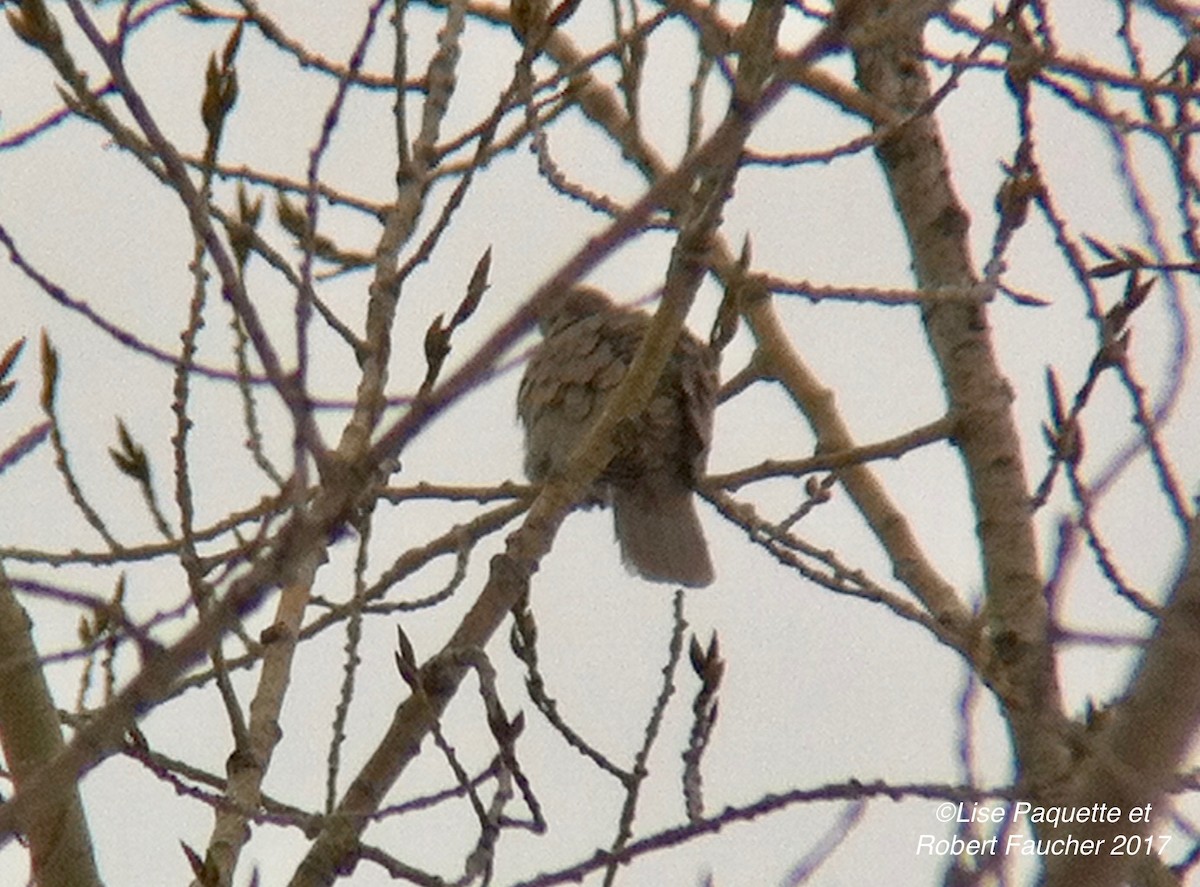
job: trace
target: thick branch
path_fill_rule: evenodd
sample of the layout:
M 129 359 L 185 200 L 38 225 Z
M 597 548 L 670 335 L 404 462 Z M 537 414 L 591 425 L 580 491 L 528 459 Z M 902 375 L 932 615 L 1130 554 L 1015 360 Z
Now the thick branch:
M 18 792 L 23 791 L 32 778 L 63 748 L 61 725 L 34 647 L 29 618 L 18 602 L 4 572 L 0 567 L 0 673 L 0 747 Z M 77 788 L 72 784 L 54 803 L 47 804 L 44 815 L 32 820 L 25 832 L 31 854 L 33 880 L 43 887 L 82 887 L 101 883 L 94 861 L 90 839 Z
M 984 569 L 990 646 L 980 651 L 980 670 L 1006 706 L 1023 782 L 1037 794 L 1061 778 L 1067 763 L 1058 679 L 1050 641 L 1048 610 L 1042 591 L 1028 487 L 1012 410 L 1012 391 L 996 362 L 985 304 L 928 303 L 922 307 L 923 322 L 943 379 L 950 411 L 960 419 L 956 436 L 974 506 Z M 924 289 L 969 288 L 976 282 L 968 245 L 969 219 L 952 186 L 944 144 L 928 107 L 931 91 L 924 61 L 922 31 L 931 6 L 891 0 L 868 0 L 855 4 L 849 36 L 861 89 L 904 116 L 915 115 L 908 123 L 881 135 L 876 151 L 910 246 L 918 285 Z
M 1155 810 L 1176 778 L 1176 770 L 1190 747 L 1200 725 L 1200 518 L 1190 523 L 1185 560 L 1157 628 L 1134 677 L 1127 695 L 1106 712 L 1107 727 L 1087 750 L 1091 753 L 1066 802 L 1074 807 L 1100 802 L 1120 807 L 1122 815 L 1116 823 L 1086 823 L 1072 828 L 1079 839 L 1105 840 L 1104 847 L 1115 848 L 1118 837 L 1150 833 Z M 1110 856 L 1106 854 L 1051 856 L 1047 861 L 1045 885 L 1052 887 L 1086 884 L 1090 887 L 1107 887 L 1126 883 L 1134 856 Z M 1136 808 L 1149 809 L 1150 821 L 1131 824 L 1129 813 Z

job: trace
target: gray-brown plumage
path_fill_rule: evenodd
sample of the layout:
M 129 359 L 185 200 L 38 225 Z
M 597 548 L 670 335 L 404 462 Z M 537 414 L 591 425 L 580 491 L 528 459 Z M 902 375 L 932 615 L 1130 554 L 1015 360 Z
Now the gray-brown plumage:
M 718 381 L 716 353 L 684 329 L 644 412 L 616 430 L 618 451 L 597 479 L 592 499 L 613 506 L 615 530 L 625 565 L 647 579 L 693 586 L 710 585 L 714 571 L 694 503 L 693 488 L 703 473 L 709 450 Z M 539 323 L 544 339 L 532 354 L 519 389 L 518 412 L 526 432 L 525 473 L 536 483 L 565 468 L 571 453 L 600 412 L 607 397 L 623 379 L 651 318 L 644 312 L 618 306 L 597 290 L 577 286 L 551 300 Z

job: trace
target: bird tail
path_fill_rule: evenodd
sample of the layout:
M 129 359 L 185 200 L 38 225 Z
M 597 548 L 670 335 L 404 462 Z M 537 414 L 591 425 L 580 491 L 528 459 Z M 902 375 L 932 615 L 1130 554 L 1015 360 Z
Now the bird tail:
M 693 587 L 707 586 L 713 581 L 714 573 L 707 545 L 696 510 L 692 491 L 685 486 L 672 484 L 667 489 L 644 483 L 635 488 L 614 487 L 613 493 L 614 527 L 625 565 L 648 580 L 680 584 Z

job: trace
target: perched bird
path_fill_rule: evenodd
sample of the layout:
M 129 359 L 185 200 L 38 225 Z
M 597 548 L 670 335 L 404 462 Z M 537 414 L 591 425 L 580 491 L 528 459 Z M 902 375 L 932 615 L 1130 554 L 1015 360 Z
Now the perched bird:
M 617 452 L 596 480 L 590 504 L 612 504 L 615 530 L 625 565 L 647 579 L 699 587 L 712 583 L 713 568 L 694 502 L 693 488 L 703 474 L 710 446 L 718 380 L 718 353 L 684 329 L 644 411 L 616 429 Z M 651 321 L 648 313 L 615 305 L 606 295 L 592 288 L 574 286 L 549 301 L 538 322 L 544 339 L 532 354 L 519 388 L 517 410 L 525 430 L 525 474 L 537 483 L 565 469 L 571 453 L 601 411 L 608 396 L 620 384 Z

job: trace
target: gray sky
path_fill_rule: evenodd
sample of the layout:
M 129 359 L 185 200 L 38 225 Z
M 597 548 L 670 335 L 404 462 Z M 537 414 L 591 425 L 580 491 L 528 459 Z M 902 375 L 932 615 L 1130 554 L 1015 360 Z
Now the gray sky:
M 775 792 L 848 780 L 960 783 L 958 709 L 966 672 L 956 655 L 882 607 L 834 594 L 779 566 L 707 505 L 700 505 L 719 577 L 712 588 L 686 594 L 688 635 L 718 634 L 728 667 L 704 777 L 709 812 Z M 70 120 L 17 149 L 5 141 L 59 105 L 49 64 L 0 28 L 0 220 L 28 260 L 73 296 L 154 346 L 175 352 L 191 292 L 191 240 L 181 205 L 93 126 Z M 587 738 L 628 766 L 660 683 L 671 628 L 672 590 L 630 577 L 621 567 L 606 511 L 571 515 L 533 582 L 541 661 L 565 717 Z M 129 351 L 77 314 L 61 309 L 8 262 L 0 264 L 0 346 L 28 336 L 13 398 L 0 411 L 0 447 L 40 419 L 37 336 L 44 329 L 60 350 L 59 406 L 75 473 L 125 545 L 158 538 L 132 484 L 118 475 L 108 455 L 119 416 L 151 455 L 160 502 L 172 503 L 170 368 Z M 412 393 L 425 372 L 421 341 L 432 316 L 453 311 L 480 254 L 493 247 L 491 287 L 477 315 L 455 335 L 451 370 L 606 221 L 549 191 L 523 145 L 484 171 L 434 256 L 406 285 L 395 330 L 391 392 Z M 909 255 L 873 155 L 868 150 L 827 163 L 743 171 L 721 233 L 735 249 L 751 235 L 756 270 L 827 286 L 910 288 Z M 939 417 L 945 404 L 915 308 L 780 299 L 779 312 L 796 347 L 825 385 L 860 443 L 882 440 Z M 1006 283 L 1048 302 L 1038 309 L 999 299 L 989 310 L 1001 363 L 1013 386 L 1031 487 L 1046 466 L 1044 371 L 1051 364 L 1070 393 L 1082 380 L 1095 345 L 1082 298 L 1041 218 L 1032 218 L 1009 253 Z M 621 797 L 614 782 L 583 761 L 530 707 L 504 636 L 489 645 L 509 714 L 522 709 L 529 724 L 517 748 L 551 823 L 549 834 L 505 833 L 495 883 L 506 884 L 586 857 L 612 840 Z M 101 869 L 110 884 L 178 883 L 188 875 L 178 842 L 204 847 L 212 812 L 117 757 L 88 775 L 83 790 Z M 300 179 L 333 89 L 331 79 L 300 69 L 248 29 L 238 58 L 241 92 L 221 149 L 224 162 Z M 1074 234 L 1148 248 L 1103 130 L 1045 90 L 1034 99 L 1043 172 Z M 710 870 L 717 885 L 778 884 L 844 812 L 844 804 L 801 805 L 636 863 L 624 884 L 695 884 Z M 521 436 L 513 411 L 519 367 L 474 390 L 415 440 L 392 482 L 488 485 L 521 479 Z M 980 267 L 995 231 L 994 194 L 1016 143 L 1014 112 L 999 73 L 970 72 L 938 111 Z M 936 566 L 969 602 L 982 586 L 972 517 L 955 451 L 940 443 L 877 467 Z M 266 792 L 314 810 L 324 797 L 324 762 L 342 667 L 344 634 L 336 629 L 301 647 Z M 202 148 L 199 103 L 207 54 L 221 48 L 229 28 L 188 25 L 166 12 L 134 39 L 128 66 L 165 133 L 188 155 Z M 931 803 L 876 800 L 811 883 L 862 884 L 885 863 L 890 884 L 931 884 L 945 862 L 915 853 L 920 834 L 950 835 Z M 194 462 L 199 526 L 271 491 L 242 445 L 241 404 L 232 384 L 195 382 Z M 1181 543 L 1142 456 L 1121 471 L 1098 514 L 1130 581 L 1158 601 L 1174 571 Z M 103 544 L 69 504 L 46 445 L 0 478 L 1 547 L 100 550 Z M 763 384 L 719 408 L 711 472 L 812 454 L 813 436 L 779 390 Z M 321 170 L 324 182 L 372 201 L 391 198 L 395 165 L 389 96 L 382 91 L 351 98 Z M 392 665 L 395 621 L 368 619 L 361 651 L 364 663 L 348 727 L 342 786 L 373 747 L 405 690 Z M 645 135 L 670 162 L 680 158 L 692 51 L 686 31 L 673 25 L 653 41 L 645 75 Z M 220 774 L 231 745 L 212 687 L 173 699 L 140 724 L 155 749 Z M 507 30 L 471 24 L 445 135 L 475 123 L 507 82 L 518 48 Z M 469 807 L 457 805 L 370 829 L 368 838 L 450 878 L 475 832 Z M 678 764 L 697 681 L 683 662 L 636 825 L 638 837 L 683 821 Z M 822 100 L 797 92 L 766 119 L 751 144 L 769 151 L 824 151 L 863 133 L 862 126 Z M 553 156 L 572 178 L 625 203 L 645 188 L 601 135 L 571 116 L 549 129 Z M 800 537 L 904 597 L 879 549 L 842 492 L 799 525 Z M 1153 400 L 1171 385 L 1172 308 L 1192 309 L 1196 282 L 1180 279 L 1177 294 L 1164 285 L 1138 315 L 1131 356 Z M 325 57 L 344 61 L 365 16 L 362 4 L 264 4 L 290 35 Z M 471 503 L 377 509 L 370 577 L 401 551 L 470 518 L 479 507 Z M 1076 712 L 1117 692 L 1131 665 L 1128 647 L 1068 646 L 1061 659 L 1065 697 Z M 1070 577 L 1064 611 L 1074 629 L 1129 634 L 1146 630 L 1082 556 Z M 1115 4 L 1052 3 L 1062 47 L 1099 64 L 1121 65 Z M 618 251 L 589 279 L 627 302 L 661 286 L 671 239 L 655 232 Z M 421 658 L 439 649 L 480 586 L 503 533 L 478 546 L 461 589 L 447 604 L 402 618 Z M 1099 476 L 1132 438 L 1128 399 L 1107 379 L 1089 411 L 1085 477 Z M 1007 732 L 985 692 L 975 701 L 973 738 L 979 784 L 1002 786 L 1012 779 Z M 187 599 L 181 571 L 166 560 L 128 568 L 127 607 L 143 619 Z M 237 879 L 258 865 L 264 886 L 285 883 L 307 844 L 297 830 L 258 826 Z M 1199 471 L 1195 367 L 1186 365 L 1182 401 L 1161 434 L 1189 494 Z M 1138 141 L 1137 173 L 1169 258 L 1176 256 L 1179 225 L 1169 173 L 1149 145 Z M 311 381 L 315 396 L 350 401 L 358 375 L 352 356 L 316 324 Z M 492 751 L 471 679 L 449 711 L 444 729 L 472 770 Z M 293 291 L 257 260 L 247 288 L 290 361 Z M 55 570 L 6 559 L 8 574 L 108 595 L 119 571 L 76 566 Z M 43 654 L 75 647 L 77 611 L 29 600 Z M 319 295 L 353 327 L 361 328 L 369 276 L 361 272 L 320 283 Z M 378 227 L 360 213 L 323 206 L 319 226 L 347 249 L 372 250 Z M 230 367 L 229 314 L 213 284 L 198 360 Z M 314 591 L 336 601 L 350 594 L 355 541 L 336 545 Z M 744 491 L 764 516 L 780 519 L 803 497 L 801 481 L 774 481 Z M 452 777 L 430 746 L 390 798 L 442 789 Z M 261 397 L 269 453 L 286 473 L 291 433 L 277 401 Z M 415 599 L 446 586 L 455 565 L 442 558 L 404 582 L 389 599 Z M 589 48 L 606 39 L 607 4 L 586 2 L 567 30 Z M 1180 41 L 1144 17 L 1147 70 L 1164 70 Z M 440 19 L 412 9 L 413 72 L 423 65 Z M 72 708 L 81 670 L 76 660 L 50 670 L 61 707 Z M 1052 559 L 1063 486 L 1038 520 L 1044 563 Z M 710 280 L 702 288 L 690 326 L 706 334 L 721 296 Z M 26 878 L 23 847 L 0 847 L 0 883 Z M 744 329 L 722 356 L 726 379 L 747 362 L 752 344 Z M 267 188 L 264 233 L 293 260 Z M 328 443 L 335 443 L 347 412 L 333 409 L 320 417 Z M 388 39 L 378 35 L 367 70 L 387 73 Z M 950 54 L 967 43 L 934 25 L 930 42 Z M 812 32 L 793 10 L 784 36 L 796 47 Z M 724 89 L 712 85 L 705 106 L 710 127 L 724 108 Z M 377 867 L 360 864 L 354 885 L 390 883 Z M 444 183 L 433 188 L 423 232 L 447 195 Z M 849 81 L 849 61 L 840 55 L 822 66 Z M 1101 283 L 1107 305 L 1120 297 L 1123 278 Z M 250 636 L 269 624 L 272 603 L 249 621 Z M 234 683 L 247 700 L 255 683 L 239 672 Z M 980 21 L 986 5 L 967 3 L 959 11 Z M 117 664 L 126 678 L 136 665 L 127 649 Z M 232 186 L 220 183 L 216 199 L 232 207 Z

